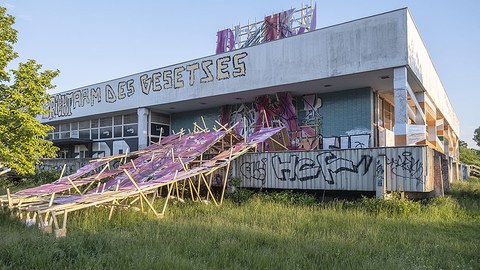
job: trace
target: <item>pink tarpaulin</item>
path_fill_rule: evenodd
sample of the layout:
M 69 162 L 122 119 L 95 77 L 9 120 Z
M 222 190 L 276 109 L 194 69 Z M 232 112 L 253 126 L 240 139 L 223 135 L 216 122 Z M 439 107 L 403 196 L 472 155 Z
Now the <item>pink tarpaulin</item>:
M 51 193 L 55 193 L 67 190 L 73 187 L 70 182 L 66 176 L 58 180 L 51 183 L 19 191 L 13 195 L 20 196 L 35 196 L 47 194 Z M 108 161 L 104 160 L 100 161 L 92 162 L 80 168 L 77 172 L 73 174 L 68 176 L 71 181 L 75 181 L 85 175 L 93 172 L 94 170 L 106 165 Z M 80 185 L 85 183 L 78 182 L 79 186 Z
M 217 41 L 216 54 L 218 54 L 233 50 L 235 45 L 235 38 L 232 30 L 230 29 L 225 29 L 217 32 Z
M 153 178 L 150 182 L 143 183 L 139 186 L 144 187 L 160 183 L 165 183 L 182 180 L 199 173 L 205 173 L 210 171 L 213 167 L 218 166 L 225 165 L 230 162 L 235 158 L 238 157 L 238 153 L 265 141 L 284 128 L 282 127 L 278 127 L 276 128 L 262 128 L 258 131 L 254 133 L 245 140 L 247 142 L 241 141 L 232 146 L 231 149 L 223 151 L 214 157 L 206 161 L 198 167 L 185 171 L 182 166 L 175 165 L 173 162 L 167 167 L 162 170 L 157 171 L 153 176 Z

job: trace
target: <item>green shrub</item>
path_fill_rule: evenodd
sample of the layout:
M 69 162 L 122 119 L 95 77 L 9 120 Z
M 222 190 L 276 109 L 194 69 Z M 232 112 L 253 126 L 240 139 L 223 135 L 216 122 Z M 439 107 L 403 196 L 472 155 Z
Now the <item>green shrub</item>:
M 391 217 L 405 217 L 421 213 L 422 208 L 420 203 L 410 200 L 397 198 L 395 197 L 389 200 L 373 198 L 363 197 L 360 201 L 354 202 L 347 202 L 343 205 L 348 209 L 352 208 L 363 211 L 377 215 Z
M 234 192 L 226 194 L 226 198 L 234 203 L 238 205 L 245 203 L 251 199 L 255 193 L 251 190 L 243 188 L 236 188 Z
M 0 176 L 0 192 L 1 192 L 7 189 L 8 188 L 12 187 L 14 184 L 9 178 L 4 176 Z
M 296 192 L 289 190 L 286 191 L 263 193 L 260 195 L 264 200 L 287 205 L 312 205 L 317 204 L 316 200 L 314 196 L 303 192 Z
M 47 183 L 50 183 L 60 178 L 60 173 L 56 171 L 44 170 L 36 170 L 34 174 L 26 175 L 22 178 L 21 182 L 28 185 L 39 185 Z

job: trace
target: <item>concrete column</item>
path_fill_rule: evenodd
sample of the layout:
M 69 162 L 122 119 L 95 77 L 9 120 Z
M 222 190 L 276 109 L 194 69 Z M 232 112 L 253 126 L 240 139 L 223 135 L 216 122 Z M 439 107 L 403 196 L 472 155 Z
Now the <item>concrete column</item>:
M 407 71 L 406 67 L 400 67 L 394 69 L 394 112 L 395 120 L 394 124 L 395 146 L 406 145 L 407 139 L 408 112 L 407 107 L 408 107 L 407 98 Z
M 137 109 L 138 121 L 138 149 L 140 150 L 146 148 L 148 145 L 148 121 L 149 109 L 145 108 L 139 108 Z
M 375 177 L 375 182 L 376 198 L 385 198 L 386 192 L 386 184 L 387 186 L 386 179 L 386 171 L 385 169 L 387 164 L 386 163 L 386 156 L 378 156 L 376 160 Z

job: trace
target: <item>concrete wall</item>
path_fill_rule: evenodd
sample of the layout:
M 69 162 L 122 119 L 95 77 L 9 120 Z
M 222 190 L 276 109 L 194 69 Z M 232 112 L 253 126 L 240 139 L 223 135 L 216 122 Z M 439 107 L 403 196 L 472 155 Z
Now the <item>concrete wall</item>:
M 71 159 L 43 159 L 43 164 L 37 165 L 37 169 L 39 170 L 43 170 L 61 172 L 62 170 L 64 165 L 66 165 L 64 175 L 69 175 L 74 173 L 80 168 L 84 166 L 89 163 L 91 159 L 90 159 L 69 158 Z
M 450 125 L 457 136 L 460 134 L 459 120 L 450 102 L 440 79 L 424 43 L 423 42 L 421 37 L 410 13 L 407 11 L 407 25 L 408 33 L 407 31 L 408 43 L 408 64 L 410 68 L 414 73 L 425 89 L 428 95 L 443 115 Z
M 244 49 L 190 61 L 80 88 L 55 95 L 49 104 L 50 112 L 42 121 L 55 121 L 162 104 L 170 104 L 175 102 L 235 93 L 276 86 L 388 68 L 405 65 L 407 61 L 406 34 L 406 8 L 321 29 L 304 34 L 262 44 Z
M 321 124 L 321 134 L 325 137 L 348 135 L 371 133 L 372 123 L 372 92 L 370 88 L 364 88 L 362 89 L 355 89 L 316 95 L 321 99 L 322 105 L 319 110 L 319 120 Z M 219 120 L 220 107 L 209 108 L 209 109 L 190 111 L 171 114 L 171 126 L 174 131 L 180 130 L 181 128 L 193 130 L 193 122 L 195 122 L 201 127 L 203 127 L 201 116 L 203 116 L 207 126 L 211 129 L 214 125 L 219 126 L 214 122 Z M 303 109 L 303 103 L 300 102 L 301 97 L 296 97 L 297 112 Z
M 431 192 L 434 188 L 433 161 L 434 151 L 425 146 L 409 147 L 377 148 L 319 151 L 275 152 L 245 154 L 234 161 L 232 175 L 242 177 L 242 186 L 257 188 L 302 189 L 310 189 L 358 191 L 375 191 L 379 174 L 386 172 L 386 191 L 423 192 Z M 377 161 L 380 156 L 386 156 L 386 167 L 381 166 Z
M 202 116 L 207 127 L 211 130 L 215 125 L 218 129 L 220 127 L 215 122 L 215 120 L 219 121 L 219 112 L 220 108 L 216 107 L 214 108 L 210 108 L 201 110 L 180 112 L 181 113 L 173 113 L 171 116 L 171 129 L 176 132 L 177 132 L 182 128 L 188 132 L 188 128 L 192 131 L 195 129 L 193 123 L 196 122 L 202 129 L 204 126 L 202 120 Z

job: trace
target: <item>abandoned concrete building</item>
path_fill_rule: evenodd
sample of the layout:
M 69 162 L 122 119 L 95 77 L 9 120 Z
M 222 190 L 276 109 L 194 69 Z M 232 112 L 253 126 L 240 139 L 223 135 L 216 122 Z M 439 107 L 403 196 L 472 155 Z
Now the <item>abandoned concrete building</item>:
M 436 186 L 445 184 L 459 176 L 458 163 L 459 121 L 411 15 L 407 8 L 316 29 L 316 7 L 307 6 L 298 10 L 293 9 L 269 16 L 260 22 L 223 30 L 217 33 L 217 54 L 119 78 L 55 94 L 47 105 L 49 113 L 41 117 L 41 121 L 55 127 L 48 137 L 60 148 L 58 158 L 99 158 L 143 149 L 163 136 L 180 132 L 186 133 L 235 125 L 236 133 L 243 136 L 251 134 L 260 126 L 285 128 L 285 149 L 244 154 L 231 165 L 232 175 L 242 177 L 242 186 L 273 188 L 376 191 L 384 178 L 386 190 L 426 193 L 434 191 Z

